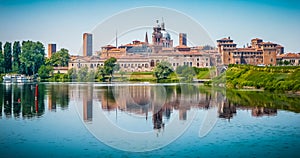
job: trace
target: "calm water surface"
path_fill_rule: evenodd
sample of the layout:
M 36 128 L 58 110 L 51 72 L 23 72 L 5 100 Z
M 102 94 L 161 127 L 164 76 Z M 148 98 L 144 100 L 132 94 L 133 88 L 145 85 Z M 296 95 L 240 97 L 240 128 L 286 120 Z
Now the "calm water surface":
M 300 144 L 300 96 L 292 95 L 250 91 L 232 91 L 209 88 L 197 85 L 177 84 L 162 84 L 134 83 L 126 84 L 72 83 L 44 83 L 42 84 L 0 84 L 0 157 L 222 157 L 297 157 Z

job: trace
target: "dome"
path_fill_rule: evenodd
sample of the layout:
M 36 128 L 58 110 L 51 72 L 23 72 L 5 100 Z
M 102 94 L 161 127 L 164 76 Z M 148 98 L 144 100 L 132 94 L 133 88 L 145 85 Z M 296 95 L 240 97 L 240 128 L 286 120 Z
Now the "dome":
M 161 38 L 162 37 L 162 33 L 157 32 L 159 33 L 155 33 L 155 38 Z
M 162 30 L 161 33 L 162 33 L 162 37 L 168 39 L 170 39 L 170 34 L 166 31 Z

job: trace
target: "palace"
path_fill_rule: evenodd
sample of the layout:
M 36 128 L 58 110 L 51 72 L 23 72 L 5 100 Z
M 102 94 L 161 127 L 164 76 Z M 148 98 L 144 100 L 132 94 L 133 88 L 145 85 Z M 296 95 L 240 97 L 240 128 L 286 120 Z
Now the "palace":
M 256 38 L 251 40 L 251 46 L 249 46 L 242 48 L 237 48 L 236 45 L 230 37 L 226 38 L 224 38 L 217 41 L 218 52 L 221 54 L 222 58 L 222 62 L 224 65 L 235 64 L 240 64 L 261 65 L 276 65 L 276 56 L 284 53 L 284 49 L 281 45 L 269 42 L 265 42 L 264 43 L 262 39 Z
M 128 44 L 122 45 L 118 47 L 110 45 L 103 46 L 99 52 L 99 54 L 90 56 L 86 55 L 82 56 L 72 56 L 69 65 L 69 69 L 73 68 L 77 69 L 85 66 L 85 67 L 96 70 L 100 66 L 104 66 L 104 61 L 112 57 L 117 58 L 117 62 L 120 66 L 120 70 L 127 72 L 142 71 L 152 71 L 158 62 L 167 61 L 172 64 L 173 68 L 175 69 L 179 66 L 188 65 L 186 66 L 201 67 L 206 67 L 208 68 L 217 64 L 217 63 L 221 63 L 221 57 L 218 53 L 216 49 L 206 49 L 206 47 L 187 47 L 187 36 L 184 32 L 179 34 L 179 45 L 173 48 L 173 41 L 170 35 L 165 28 L 164 21 L 160 25 L 157 20 L 157 25 L 153 27 L 152 40 L 151 45 L 148 41 L 148 36 L 146 31 L 146 33 L 144 42 L 136 40 Z

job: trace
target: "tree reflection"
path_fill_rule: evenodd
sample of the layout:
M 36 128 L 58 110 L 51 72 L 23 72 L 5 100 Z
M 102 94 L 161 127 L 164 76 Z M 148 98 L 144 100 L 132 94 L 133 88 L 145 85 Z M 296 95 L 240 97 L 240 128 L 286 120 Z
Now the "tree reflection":
M 17 118 L 21 116 L 24 118 L 30 118 L 36 116 L 40 116 L 44 114 L 44 99 L 45 87 L 42 83 L 37 86 L 35 84 L 8 84 L 2 85 L 2 83 L 0 87 L 1 89 L 0 97 L 1 99 L 1 110 L 3 105 L 4 109 L 4 113 L 7 118 L 11 118 L 13 116 Z M 38 91 L 37 89 L 38 94 L 37 97 L 35 91 L 38 86 Z
M 69 102 L 69 84 L 51 84 L 47 86 L 48 92 L 47 94 L 48 98 L 48 110 L 52 111 L 56 111 L 57 107 L 59 107 L 63 110 L 68 108 Z

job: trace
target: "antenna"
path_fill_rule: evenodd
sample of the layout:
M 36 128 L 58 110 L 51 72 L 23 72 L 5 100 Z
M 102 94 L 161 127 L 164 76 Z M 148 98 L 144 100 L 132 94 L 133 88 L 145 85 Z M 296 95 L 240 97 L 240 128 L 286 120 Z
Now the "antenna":
M 117 29 L 116 31 L 116 48 L 118 48 L 118 42 L 117 33 Z
M 165 30 L 165 26 L 164 21 L 162 16 L 162 23 L 161 24 L 162 30 Z

